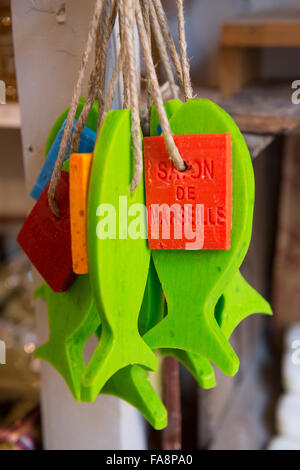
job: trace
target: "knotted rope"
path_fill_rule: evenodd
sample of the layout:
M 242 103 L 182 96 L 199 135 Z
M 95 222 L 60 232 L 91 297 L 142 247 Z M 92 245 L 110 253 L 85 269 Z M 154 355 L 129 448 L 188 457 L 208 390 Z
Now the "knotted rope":
M 159 84 L 152 56 L 151 41 L 152 30 L 158 47 L 161 61 L 165 70 L 172 97 L 177 99 L 178 93 L 178 88 L 175 81 L 172 64 L 186 100 L 193 96 L 184 27 L 183 0 L 176 0 L 178 23 L 178 31 L 180 54 L 179 56 L 160 0 L 113 0 L 112 5 L 110 0 L 96 0 L 95 7 L 82 60 L 69 111 L 58 156 L 51 179 L 48 192 L 49 205 L 53 213 L 59 218 L 59 210 L 55 200 L 55 196 L 62 166 L 70 144 L 71 133 L 82 88 L 83 81 L 92 47 L 95 41 L 95 62 L 89 80 L 87 98 L 74 130 L 71 146 L 71 152 L 77 152 L 82 132 L 94 102 L 98 101 L 99 112 L 98 121 L 98 132 L 99 132 L 106 114 L 111 108 L 120 76 L 123 78 L 123 107 L 131 109 L 131 123 L 132 145 L 135 164 L 135 168 L 130 191 L 134 191 L 139 184 L 143 174 L 142 138 L 140 128 L 139 88 L 138 84 L 135 39 L 135 23 L 136 23 L 147 75 L 148 115 L 153 102 L 155 104 L 168 151 L 176 168 L 181 171 L 185 170 L 186 166 L 175 144 L 167 115 L 164 106 L 162 91 Z M 117 14 L 119 18 L 120 42 L 120 48 L 108 89 L 105 96 L 105 74 L 109 43 L 115 23 Z
M 185 25 L 183 7 L 183 0 L 176 0 L 177 13 L 178 23 L 178 31 L 179 43 L 181 58 L 181 62 L 183 81 L 183 85 L 185 97 L 187 101 L 193 97 L 193 92 L 191 84 L 190 69 L 189 63 L 187 55 L 187 46 L 185 34 Z
M 167 148 L 175 166 L 178 170 L 183 171 L 187 168 L 175 144 L 169 122 L 164 106 L 163 100 L 156 73 L 151 53 L 151 51 L 147 34 L 143 20 L 141 8 L 139 2 L 137 2 L 136 11 L 136 20 L 142 49 L 146 68 L 152 92 L 153 99 L 157 110 L 164 136 Z
M 53 213 L 58 217 L 60 213 L 55 198 L 57 187 L 61 174 L 61 170 L 67 151 L 78 104 L 89 57 L 95 37 L 100 16 L 103 8 L 104 0 L 96 0 L 96 3 L 91 24 L 89 29 L 88 38 L 82 58 L 82 62 L 80 67 L 78 79 L 76 84 L 71 102 L 66 124 L 58 156 L 50 182 L 48 193 L 48 197 L 49 205 Z

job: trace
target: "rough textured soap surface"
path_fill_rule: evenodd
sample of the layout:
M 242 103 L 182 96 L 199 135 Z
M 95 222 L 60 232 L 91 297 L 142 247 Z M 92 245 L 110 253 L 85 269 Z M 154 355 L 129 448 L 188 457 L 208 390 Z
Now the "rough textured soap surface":
M 149 246 L 151 250 L 159 249 L 180 250 L 226 250 L 230 248 L 230 237 L 232 222 L 232 155 L 231 134 L 201 135 L 182 135 L 174 137 L 175 143 L 183 159 L 189 168 L 184 172 L 177 171 L 170 159 L 163 137 L 145 137 L 144 142 L 146 198 L 148 213 L 148 226 Z
M 91 165 L 92 165 L 93 154 L 79 153 L 77 154 L 72 154 L 70 160 L 70 211 L 71 229 L 72 257 L 73 269 L 76 274 L 88 274 L 88 267 L 87 238 L 87 215 L 88 193 Z
M 81 380 L 85 367 L 83 356 L 83 349 L 85 344 L 88 339 L 100 326 L 100 319 L 91 294 L 90 281 L 88 275 L 84 276 L 79 276 L 71 287 L 67 292 L 60 293 L 56 293 L 45 283 L 35 292 L 35 298 L 44 298 L 47 303 L 49 326 L 49 340 L 43 345 L 36 349 L 35 357 L 42 359 L 48 362 L 62 375 L 69 387 L 75 399 L 80 402 L 80 390 Z
M 18 236 L 17 240 L 20 245 L 30 260 L 45 280 L 55 292 L 66 291 L 74 281 L 76 277 L 73 271 L 72 266 L 70 223 L 69 192 L 69 176 L 67 172 L 62 172 L 58 185 L 56 195 L 56 199 L 60 212 L 60 217 L 58 218 L 53 214 L 49 206 L 48 199 L 48 185 L 28 216 Z

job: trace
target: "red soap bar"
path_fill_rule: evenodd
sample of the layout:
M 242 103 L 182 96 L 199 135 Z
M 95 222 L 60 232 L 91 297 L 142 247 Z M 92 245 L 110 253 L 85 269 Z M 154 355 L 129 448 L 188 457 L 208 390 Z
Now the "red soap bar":
M 67 172 L 62 172 L 58 186 L 56 195 L 56 199 L 60 212 L 60 216 L 58 219 L 52 212 L 48 203 L 48 184 L 43 192 L 25 222 L 18 236 L 17 240 L 20 245 L 30 260 L 45 280 L 55 292 L 59 292 L 66 291 L 74 281 L 76 277 L 72 269 L 71 239 L 70 230 L 69 186 L 69 176 Z
M 187 170 L 183 172 L 177 170 L 170 159 L 163 137 L 144 137 L 145 178 L 146 182 L 146 199 L 148 214 L 148 236 L 150 249 L 183 250 L 229 250 L 232 224 L 232 143 L 230 134 L 203 135 L 186 135 L 174 136 L 175 142 L 182 157 L 187 165 Z

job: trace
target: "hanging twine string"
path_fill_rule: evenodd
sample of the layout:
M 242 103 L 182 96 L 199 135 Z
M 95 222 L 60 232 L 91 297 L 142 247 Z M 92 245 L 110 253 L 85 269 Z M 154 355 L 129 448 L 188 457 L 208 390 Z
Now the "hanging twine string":
M 159 52 L 163 66 L 166 72 L 167 77 L 170 87 L 173 99 L 178 99 L 178 89 L 175 80 L 171 64 L 170 63 L 166 45 L 164 40 L 158 20 L 156 11 L 154 6 L 152 0 L 146 0 L 150 11 L 153 29 Z
M 73 137 L 72 148 L 75 153 L 77 151 L 81 135 L 83 129 L 96 96 L 96 76 L 99 71 L 99 64 L 105 67 L 105 63 L 97 58 L 102 57 L 101 50 L 101 34 L 97 34 L 95 58 L 95 65 L 90 77 L 89 90 L 88 97 L 74 131 Z M 124 46 L 124 41 L 121 41 L 121 45 L 116 62 L 114 66 L 112 77 L 111 77 L 108 90 L 104 102 L 104 106 L 100 128 L 108 111 L 111 109 L 115 95 L 120 74 L 122 70 L 126 54 L 126 50 Z M 108 21 L 100 20 L 98 28 L 99 30 L 103 24 L 108 31 L 104 34 L 111 36 L 115 22 L 116 14 L 118 10 L 117 6 L 119 2 L 115 0 L 112 7 Z M 101 16 L 105 15 L 104 10 Z
M 78 151 L 81 136 L 86 122 L 96 97 L 97 83 L 98 83 L 99 67 L 101 63 L 98 58 L 101 53 L 101 46 L 102 30 L 103 16 L 105 13 L 105 8 L 103 7 L 101 15 L 99 19 L 96 35 L 95 46 L 95 59 L 94 66 L 91 73 L 89 82 L 88 95 L 85 103 L 76 125 L 75 126 L 72 139 L 71 149 L 71 153 L 77 153 Z
M 146 84 L 146 98 L 147 96 L 146 106 L 143 107 L 141 111 L 142 115 L 142 127 L 144 136 L 150 136 L 150 116 L 151 110 L 153 103 L 151 88 L 148 78 L 146 76 L 145 80 Z M 152 39 L 151 30 L 150 9 L 148 0 L 141 0 L 141 4 L 142 12 L 144 23 L 148 38 L 150 47 L 152 54 Z
M 95 64 L 90 76 L 87 99 L 74 130 L 71 149 L 77 152 L 82 132 L 94 101 L 98 99 L 99 108 L 98 131 L 108 110 L 111 108 L 120 73 L 122 70 L 123 80 L 124 107 L 131 109 L 131 123 L 132 141 L 135 164 L 135 170 L 131 186 L 131 191 L 135 190 L 141 180 L 143 169 L 142 143 L 140 129 L 139 98 L 139 91 L 137 78 L 136 55 L 134 36 L 134 16 L 136 19 L 144 58 L 149 86 L 148 103 L 148 115 L 153 100 L 156 106 L 167 147 L 171 158 L 176 168 L 181 171 L 185 170 L 186 166 L 175 144 L 167 116 L 164 108 L 162 95 L 159 85 L 152 57 L 151 44 L 151 24 L 159 49 L 161 59 L 167 75 L 169 84 L 173 97 L 177 97 L 177 89 L 169 56 L 172 61 L 181 86 L 187 99 L 192 98 L 189 63 L 187 58 L 183 11 L 183 0 L 176 0 L 178 19 L 178 31 L 180 47 L 180 60 L 177 53 L 173 38 L 169 28 L 166 16 L 160 0 L 114 0 L 110 10 L 110 1 L 104 0 L 96 0 L 95 7 L 76 85 L 74 91 L 58 156 L 49 186 L 48 195 L 49 206 L 54 214 L 59 218 L 59 210 L 55 200 L 55 196 L 62 166 L 69 146 L 72 129 L 90 53 L 96 36 Z M 105 72 L 109 43 L 118 11 L 119 17 L 121 45 L 109 88 L 105 97 Z
M 101 17 L 98 24 L 95 55 L 95 64 L 90 77 L 88 96 L 85 104 L 75 127 L 72 140 L 71 153 L 77 153 L 81 136 L 89 114 L 94 102 L 99 94 L 104 97 L 105 79 L 105 74 L 106 60 L 103 59 L 107 53 L 105 49 L 109 41 L 103 41 L 103 37 L 111 37 L 116 18 L 117 8 L 117 0 L 114 0 L 109 17 L 108 16 L 108 4 L 103 8 Z M 101 123 L 103 120 L 103 110 L 101 114 Z M 101 79 L 99 84 L 99 76 L 104 78 L 104 80 Z M 98 86 L 102 87 L 99 93 Z
M 96 81 L 96 69 L 94 68 L 90 76 L 88 92 L 88 96 L 78 120 L 75 126 L 72 139 L 71 149 L 71 153 L 77 153 L 78 151 L 80 140 L 84 127 L 93 104 L 95 99 Z
M 164 136 L 165 142 L 171 158 L 175 166 L 179 171 L 183 171 L 186 169 L 186 165 L 179 152 L 175 144 L 171 130 L 168 118 L 166 114 L 162 97 L 153 61 L 147 34 L 143 20 L 141 8 L 139 2 L 136 3 L 136 18 L 142 50 L 149 80 L 151 86 L 153 99 L 157 110 Z
M 122 43 L 118 55 L 116 63 L 114 67 L 113 72 L 105 100 L 104 110 L 102 122 L 100 127 L 101 127 L 107 113 L 112 107 L 113 101 L 115 96 L 118 83 L 123 66 L 126 55 L 126 50 L 124 44 L 125 43 Z
M 117 0 L 114 0 L 112 8 L 110 15 L 103 15 L 103 21 L 102 26 L 103 34 L 100 41 L 101 55 L 99 54 L 96 61 L 99 61 L 98 69 L 99 71 L 97 87 L 97 96 L 99 108 L 98 121 L 98 130 L 99 132 L 101 122 L 102 122 L 104 110 L 105 92 L 105 75 L 107 58 L 109 46 L 109 41 L 112 33 L 116 18 L 117 10 Z M 109 10 L 110 2 L 107 2 L 107 10 Z M 106 26 L 106 20 L 108 23 Z
M 80 116 L 73 135 L 72 148 L 77 150 L 81 134 L 94 101 L 98 98 L 99 104 L 99 111 L 98 132 L 106 114 L 112 105 L 118 80 L 122 71 L 124 83 L 124 106 L 131 109 L 131 124 L 132 144 L 135 163 L 135 170 L 131 186 L 131 192 L 139 185 L 143 172 L 142 139 L 140 129 L 139 98 L 134 28 L 136 20 L 149 82 L 149 103 L 153 100 L 156 107 L 170 157 L 178 170 L 184 171 L 186 166 L 175 144 L 164 106 L 162 94 L 157 77 L 151 53 L 151 25 L 157 41 L 162 61 L 168 77 L 168 84 L 173 96 L 177 96 L 177 90 L 169 57 L 171 57 L 180 84 L 187 100 L 192 97 L 189 66 L 186 51 L 182 0 L 177 0 L 178 25 L 181 60 L 180 62 L 162 5 L 160 0 L 114 0 L 112 8 L 109 15 L 110 0 L 96 0 L 95 8 L 81 65 L 77 82 L 74 91 L 58 156 L 50 183 L 48 194 L 49 205 L 54 214 L 59 218 L 59 210 L 55 200 L 55 196 L 63 162 L 68 149 L 73 124 L 79 100 L 84 76 L 95 35 L 97 35 L 94 67 L 90 76 L 87 101 Z M 165 369 L 165 393 L 170 392 L 167 407 L 170 412 L 170 421 L 169 434 L 165 436 L 165 448 L 180 449 L 180 403 L 178 375 L 178 365 L 172 360 L 170 365 Z M 108 52 L 108 47 L 118 10 L 119 14 L 121 45 L 108 90 L 105 97 L 105 70 Z
M 103 0 L 97 0 L 94 11 L 93 16 L 89 30 L 86 46 L 83 54 L 82 61 L 77 82 L 74 91 L 73 95 L 61 144 L 58 157 L 56 161 L 53 173 L 50 182 L 48 193 L 48 200 L 50 208 L 56 217 L 59 217 L 60 213 L 55 198 L 57 187 L 61 174 L 61 170 L 67 151 L 70 139 L 73 124 L 81 92 L 84 77 L 89 57 L 92 47 L 103 5 Z
M 140 0 L 141 5 L 142 13 L 143 18 L 145 27 L 149 40 L 150 47 L 151 49 L 151 29 L 150 12 L 150 8 L 149 1 L 147 0 Z
M 154 5 L 156 10 L 157 17 L 160 25 L 161 31 L 165 41 L 170 56 L 172 60 L 177 77 L 182 89 L 184 88 L 181 63 L 176 48 L 172 34 L 170 30 L 167 18 L 164 9 L 162 5 L 161 0 L 153 0 Z
M 183 0 L 176 0 L 177 13 L 178 23 L 178 32 L 181 61 L 183 80 L 183 85 L 185 100 L 190 100 L 193 96 L 193 91 L 191 83 L 190 71 L 190 67 L 189 62 L 187 55 L 187 46 L 185 32 L 185 26 L 183 6 Z
M 125 53 L 123 65 L 123 109 L 130 109 L 131 104 L 130 99 L 129 85 L 128 74 L 128 57 L 127 52 L 125 49 Z
M 127 50 L 125 46 L 124 53 L 124 58 L 122 71 L 123 81 L 123 109 L 129 109 L 130 107 L 129 83 L 128 76 L 128 59 Z M 119 21 L 120 37 L 120 41 L 124 43 L 125 42 L 124 35 L 125 25 L 124 27 L 123 5 L 123 4 L 122 0 L 119 3 Z
M 128 71 L 131 107 L 131 126 L 132 142 L 135 164 L 135 169 L 130 188 L 132 193 L 136 189 L 140 182 L 143 174 L 143 164 L 142 141 L 140 127 L 139 100 L 139 91 L 137 79 L 136 49 L 135 44 L 134 29 L 135 9 L 135 5 L 140 3 L 135 0 L 128 0 L 123 2 L 124 30 L 124 37 L 127 51 L 128 61 Z

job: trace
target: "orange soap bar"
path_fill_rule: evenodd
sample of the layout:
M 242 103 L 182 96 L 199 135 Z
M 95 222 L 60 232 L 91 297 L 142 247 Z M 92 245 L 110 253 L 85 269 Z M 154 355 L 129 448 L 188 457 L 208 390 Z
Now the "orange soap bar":
M 183 159 L 187 165 L 187 170 L 183 172 L 178 171 L 174 166 L 169 156 L 163 137 L 144 137 L 145 180 L 146 188 L 146 198 L 148 217 L 148 228 L 149 248 L 153 250 L 157 249 L 174 250 L 229 250 L 232 224 L 232 143 L 230 134 L 204 134 L 202 135 L 186 135 L 174 136 L 175 142 Z
M 88 194 L 89 180 L 93 154 L 72 154 L 70 158 L 70 211 L 71 233 L 72 259 L 73 269 L 76 274 L 85 274 L 89 272 L 88 265 L 87 240 L 87 212 Z

